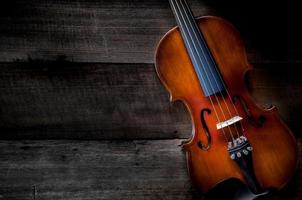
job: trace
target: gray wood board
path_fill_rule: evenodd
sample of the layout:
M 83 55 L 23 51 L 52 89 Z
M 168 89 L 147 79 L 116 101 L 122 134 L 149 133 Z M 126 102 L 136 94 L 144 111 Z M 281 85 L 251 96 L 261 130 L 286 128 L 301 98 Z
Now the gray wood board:
M 160 82 L 152 64 L 86 64 L 63 62 L 46 63 L 42 62 L 31 62 L 29 63 L 22 63 L 0 64 L 0 128 L 1 132 L 0 138 L 5 139 L 132 139 L 187 138 L 191 136 L 191 125 L 190 118 L 183 104 L 177 102 L 172 105 L 169 101 L 169 95 Z M 300 137 L 301 128 L 300 123 L 302 84 L 299 73 L 300 65 L 278 64 L 280 65 L 271 65 L 257 66 L 254 71 L 250 73 L 248 77 L 250 88 L 257 102 L 262 105 L 276 104 L 279 109 L 281 116 L 293 131 Z M 285 67 L 292 69 L 284 71 Z
M 9 62 L 17 60 L 39 59 L 44 60 L 55 60 L 59 57 L 63 57 L 70 61 L 79 62 L 108 62 L 131 63 L 152 63 L 156 46 L 163 35 L 176 24 L 167 1 L 157 0 L 145 0 L 141 1 L 119 0 L 111 1 L 101 0 L 97 1 L 71 0 L 60 0 L 40 1 L 34 0 L 24 1 L 18 0 L 16 1 L 1 1 L 0 6 L 0 62 Z M 221 1 L 193 0 L 189 2 L 196 16 L 211 15 L 222 15 L 232 21 L 242 34 L 247 47 L 249 61 L 254 62 L 274 62 L 278 61 L 301 62 L 301 39 L 299 30 L 294 29 L 295 22 L 299 23 L 301 15 L 296 18 L 288 14 L 301 12 L 290 12 L 286 14 L 284 8 L 279 14 L 277 7 L 270 9 L 270 15 L 266 13 L 262 2 L 231 2 L 225 3 Z M 282 30 L 280 26 L 280 14 L 282 13 Z M 256 16 L 253 7 L 258 11 Z
M 7 200 L 14 199 L 32 200 L 33 199 L 70 199 L 74 200 L 79 199 L 175 199 L 192 199 L 192 190 L 186 169 L 185 155 L 178 146 L 180 140 L 159 140 L 149 141 L 144 141 L 29 141 L 0 141 L 0 178 L 1 182 L 0 187 L 0 197 Z
M 36 141 L 25 140 L 17 141 L 0 141 L 0 199 L 11 200 L 21 199 L 24 200 L 37 200 L 58 199 L 71 200 L 83 199 L 87 200 L 104 199 L 155 199 L 179 200 L 194 199 L 201 199 L 201 195 L 196 191 L 192 185 L 187 173 L 185 153 L 177 145 L 182 141 L 176 139 L 172 140 L 140 140 L 118 141 L 63 141 L 50 140 Z M 288 191 L 275 199 L 299 200 L 302 194 L 301 189 L 301 164 L 298 171 Z

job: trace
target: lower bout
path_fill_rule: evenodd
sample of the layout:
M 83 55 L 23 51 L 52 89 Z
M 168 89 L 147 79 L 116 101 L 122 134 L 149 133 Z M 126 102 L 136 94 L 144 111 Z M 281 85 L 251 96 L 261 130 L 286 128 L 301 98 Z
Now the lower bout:
M 246 176 L 242 168 L 239 167 L 237 163 L 233 161 L 227 153 L 215 153 L 215 151 L 204 152 L 200 152 L 201 150 L 195 147 L 187 150 L 187 165 L 189 174 L 194 185 L 200 190 L 205 193 L 213 189 L 218 185 L 223 182 L 230 179 L 237 179 L 248 186 L 248 182 L 246 180 Z M 293 175 L 297 166 L 297 147 L 293 144 L 284 150 L 280 149 L 273 151 L 268 151 L 265 156 L 257 151 L 253 152 L 252 157 L 252 170 L 255 176 L 256 181 L 263 190 L 270 189 L 278 190 L 284 187 L 289 182 Z
M 207 158 L 207 155 L 202 155 L 198 156 L 198 159 L 189 149 L 186 154 L 187 160 L 187 169 L 194 186 L 201 191 L 205 193 L 213 189 L 219 184 L 229 179 L 237 179 L 244 182 L 244 178 L 241 173 L 237 168 L 232 162 L 232 160 L 228 160 L 229 157 L 216 155 L 218 159 L 220 157 L 222 161 L 216 160 L 212 158 Z M 210 157 L 213 155 L 208 155 Z

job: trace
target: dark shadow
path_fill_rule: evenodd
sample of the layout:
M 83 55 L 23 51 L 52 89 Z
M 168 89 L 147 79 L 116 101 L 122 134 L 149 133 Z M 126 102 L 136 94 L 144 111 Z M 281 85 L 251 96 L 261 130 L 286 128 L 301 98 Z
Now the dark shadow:
M 302 31 L 300 27 L 302 15 L 300 3 L 293 1 L 288 2 L 280 1 L 272 1 L 267 2 L 258 0 L 252 1 L 230 1 L 208 0 L 202 0 L 210 7 L 217 11 L 217 14 L 222 16 L 232 22 L 240 32 L 247 44 L 247 47 L 255 50 L 260 53 L 266 60 L 283 61 L 301 60 L 301 56 L 298 52 L 302 51 L 301 47 L 302 42 L 301 35 Z

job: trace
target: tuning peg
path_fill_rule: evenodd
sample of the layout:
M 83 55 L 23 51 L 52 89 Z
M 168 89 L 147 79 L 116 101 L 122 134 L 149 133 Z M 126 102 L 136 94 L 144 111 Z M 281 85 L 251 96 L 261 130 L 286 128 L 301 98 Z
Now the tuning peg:
M 248 145 L 247 150 L 252 151 L 253 149 L 250 145 L 249 147 Z

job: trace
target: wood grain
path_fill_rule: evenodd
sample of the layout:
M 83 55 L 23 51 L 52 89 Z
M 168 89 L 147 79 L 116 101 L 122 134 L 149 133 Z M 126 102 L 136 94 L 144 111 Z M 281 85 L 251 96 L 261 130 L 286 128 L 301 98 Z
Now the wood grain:
M 176 24 L 167 1 L 157 0 L 143 0 L 139 1 L 121 0 L 110 1 L 102 0 L 97 1 L 71 0 L 73 1 L 61 0 L 40 1 L 34 0 L 24 1 L 18 0 L 16 1 L 2 1 L 0 5 L 0 62 L 10 62 L 16 60 L 40 59 L 45 60 L 54 60 L 58 57 L 63 56 L 69 61 L 80 62 L 108 62 L 131 63 L 154 63 L 153 56 L 157 43 L 164 34 Z M 292 10 L 301 7 L 292 3 L 279 5 L 275 1 L 273 10 L 272 5 L 265 7 L 263 1 L 241 2 L 236 1 L 232 2 L 200 0 L 189 1 L 196 16 L 211 15 L 221 15 L 233 22 L 242 34 L 248 47 L 248 57 L 251 62 L 301 62 L 301 33 L 296 25 L 301 17 L 301 12 Z
M 194 200 L 201 199 L 201 195 L 196 192 L 191 183 L 187 174 L 185 156 L 178 146 L 180 140 L 140 140 L 118 141 L 58 141 L 54 140 L 32 141 L 27 140 L 15 141 L 0 141 L 0 199 L 10 200 L 15 199 L 22 199 L 27 200 L 38 199 L 60 199 L 71 200 L 83 199 L 87 200 L 102 199 L 169 199 Z M 285 195 L 287 200 L 299 200 L 302 194 L 301 191 L 302 180 L 301 173 L 301 164 L 296 177 L 290 186 L 290 189 L 275 199 L 285 199 Z M 301 141 L 300 143 L 300 153 L 302 150 Z
M 191 136 L 191 123 L 183 105 L 179 103 L 168 104 L 168 95 L 157 79 L 153 65 L 155 48 L 160 38 L 176 23 L 166 1 L 158 0 L 116 0 L 112 1 L 98 0 L 54 0 L 44 1 L 32 0 L 24 1 L 20 0 L 10 1 L 0 1 L 0 139 L 59 139 L 57 140 L 30 140 L 0 141 L 0 199 L 10 200 L 23 199 L 143 199 L 201 199 L 200 195 L 194 190 L 186 173 L 185 157 L 177 145 L 182 141 L 174 138 L 186 138 Z M 281 115 L 298 137 L 301 135 L 300 116 L 302 99 L 300 71 L 301 65 L 301 32 L 298 27 L 301 17 L 300 7 L 292 3 L 276 2 L 265 7 L 263 1 L 243 1 L 193 0 L 189 2 L 196 16 L 212 14 L 221 15 L 230 20 L 240 31 L 246 44 L 250 62 L 257 63 L 256 70 L 249 75 L 250 89 L 260 104 L 275 104 L 279 107 Z M 301 198 L 301 164 L 298 173 L 290 189 L 278 199 L 297 200 Z M 103 141 L 85 141 L 90 139 L 120 139 Z M 136 138 L 153 140 L 130 140 Z M 62 140 L 60 139 L 83 139 L 81 140 Z
M 185 156 L 178 146 L 180 140 L 160 140 L 152 141 L 144 140 L 140 141 L 136 140 L 132 141 L 66 141 L 0 141 L 0 178 L 1 182 L 0 189 L 0 199 L 16 199 L 33 200 L 33 190 L 35 189 L 35 199 L 68 199 L 72 200 L 81 199 L 177 199 L 191 199 L 194 194 L 186 170 Z
M 0 64 L 0 127 L 1 131 L 0 138 L 6 139 L 96 139 L 173 138 L 187 138 L 191 136 L 191 124 L 189 116 L 184 106 L 180 103 L 169 104 L 169 96 L 158 80 L 153 65 L 149 64 L 80 64 L 65 62 L 46 63 L 42 62 L 31 62 L 29 63 L 22 63 Z M 299 74 L 300 64 L 290 65 L 273 65 L 259 65 L 248 77 L 250 88 L 257 101 L 261 104 L 266 105 L 272 103 L 278 106 L 281 115 L 296 135 L 300 136 L 301 130 L 299 113 L 301 102 L 301 81 Z M 290 67 L 293 71 L 283 71 L 285 67 Z
M 112 1 L 100 0 L 102 1 L 87 1 L 81 0 L 65 1 L 67 0 L 60 1 L 54 0 L 45 2 L 33 0 L 32 2 L 16 1 L 8 3 L 1 3 L 0 28 L 0 61 L 4 62 L 8 62 L 16 60 L 26 60 L 29 58 L 47 60 L 54 60 L 59 56 L 63 56 L 70 61 L 79 62 L 108 62 L 131 63 L 153 63 L 153 54 L 157 43 L 165 32 L 169 30 L 175 23 L 167 1 L 155 0 L 132 1 L 128 0 Z M 208 9 L 205 8 L 202 2 L 194 0 L 193 4 L 197 7 L 197 14 L 205 14 Z
M 189 119 L 181 105 L 173 106 L 167 101 L 168 95 L 160 85 L 152 65 L 136 64 L 89 64 L 59 63 L 47 64 L 43 63 L 33 64 L 10 64 L 3 64 L 1 68 L 1 118 L 0 123 L 2 129 L 6 129 L 10 134 L 1 133 L 1 138 L 31 138 L 84 139 L 116 139 L 139 138 L 166 138 L 183 137 L 190 134 L 181 131 L 190 129 Z

